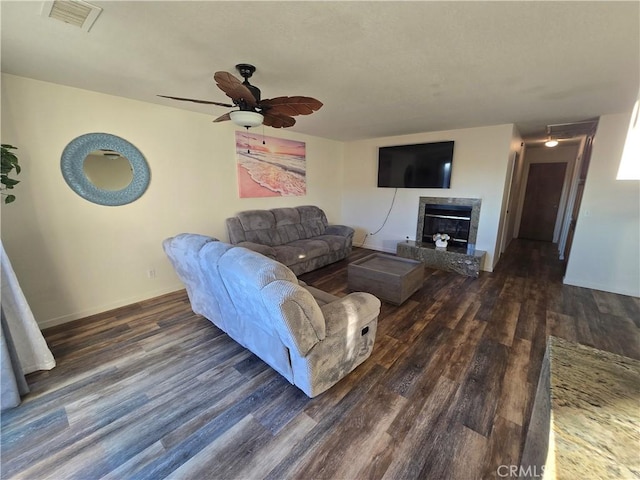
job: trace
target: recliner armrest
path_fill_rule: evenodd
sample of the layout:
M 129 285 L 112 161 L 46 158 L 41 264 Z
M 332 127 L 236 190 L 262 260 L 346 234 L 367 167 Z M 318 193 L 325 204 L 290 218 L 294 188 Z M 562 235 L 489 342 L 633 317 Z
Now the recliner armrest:
M 325 229 L 324 234 L 329 235 L 337 235 L 347 237 L 353 236 L 355 230 L 349 226 L 341 225 L 328 225 Z
M 237 246 L 246 248 L 261 254 L 272 259 L 276 260 L 276 253 L 274 249 L 270 246 L 256 243 L 252 242 L 245 241 L 237 244 Z
M 354 292 L 348 295 L 328 304 L 321 306 L 321 310 L 324 316 L 326 325 L 326 336 L 330 336 L 346 329 L 359 329 L 372 321 L 379 315 L 381 303 L 378 298 L 368 293 L 362 292 Z

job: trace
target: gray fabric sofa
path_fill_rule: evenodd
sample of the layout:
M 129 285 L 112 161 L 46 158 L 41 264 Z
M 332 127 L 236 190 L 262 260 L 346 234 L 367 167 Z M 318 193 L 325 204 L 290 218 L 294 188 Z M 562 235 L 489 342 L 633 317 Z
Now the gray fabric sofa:
M 299 282 L 291 270 L 280 263 L 248 249 L 231 245 L 206 236 L 193 234 L 181 234 L 163 241 L 163 247 L 187 291 L 193 311 L 207 318 L 236 341 L 259 357 L 308 396 L 313 397 L 327 390 L 369 357 L 373 349 L 381 301 L 372 295 L 362 292 L 355 292 L 341 298 Z
M 242 212 L 226 220 L 230 243 L 253 250 L 286 265 L 297 275 L 311 271 L 347 257 L 351 251 L 354 231 L 351 227 L 340 225 L 329 225 L 324 211 L 316 206 L 301 206 L 289 208 L 279 208 L 268 210 L 251 210 Z

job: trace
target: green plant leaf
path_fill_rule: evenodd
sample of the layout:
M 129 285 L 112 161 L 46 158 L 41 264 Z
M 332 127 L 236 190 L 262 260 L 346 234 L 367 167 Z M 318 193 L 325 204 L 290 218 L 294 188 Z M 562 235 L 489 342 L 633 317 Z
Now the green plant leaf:
M 15 169 L 15 174 L 19 174 L 21 172 L 21 168 L 18 163 L 18 157 L 10 150 L 17 150 L 17 147 L 7 144 L 1 144 L 0 150 L 1 158 L 0 183 L 4 188 L 2 189 L 11 189 L 21 181 L 13 179 L 8 176 Z M 3 194 L 5 197 L 4 203 L 6 204 L 15 201 L 16 197 L 12 195 Z
M 19 183 L 20 183 L 20 181 L 6 177 L 2 177 L 0 180 L 0 184 L 1 183 L 7 186 L 7 188 L 11 188 L 15 185 Z

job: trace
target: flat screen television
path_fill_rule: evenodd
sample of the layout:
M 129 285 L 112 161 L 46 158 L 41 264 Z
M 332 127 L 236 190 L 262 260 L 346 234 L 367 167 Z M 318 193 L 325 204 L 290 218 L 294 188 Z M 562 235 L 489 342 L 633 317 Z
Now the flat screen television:
M 379 147 L 378 178 L 378 187 L 413 188 L 450 188 L 451 174 L 453 158 L 454 141 L 439 142 L 383 147 Z

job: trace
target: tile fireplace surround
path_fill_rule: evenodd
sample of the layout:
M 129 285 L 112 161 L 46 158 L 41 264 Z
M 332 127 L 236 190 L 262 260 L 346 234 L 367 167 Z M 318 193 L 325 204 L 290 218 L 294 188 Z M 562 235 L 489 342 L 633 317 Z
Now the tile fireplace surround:
M 415 242 L 409 241 L 398 243 L 396 252 L 398 256 L 421 261 L 428 267 L 455 272 L 466 276 L 478 277 L 486 252 L 475 248 L 481 203 L 481 199 L 433 197 L 420 197 L 420 201 Z M 425 219 L 425 209 L 426 205 L 440 205 L 471 206 L 471 222 L 467 247 L 457 247 L 437 248 L 434 243 L 422 242 Z
M 420 197 L 418 217 L 417 220 L 416 241 L 420 241 L 423 237 L 424 226 L 425 222 L 425 210 L 427 205 L 435 205 L 446 206 L 450 205 L 457 206 L 464 206 L 471 207 L 471 219 L 469 233 L 468 244 L 475 246 L 479 221 L 481 203 L 481 199 L 461 198 L 431 197 Z

